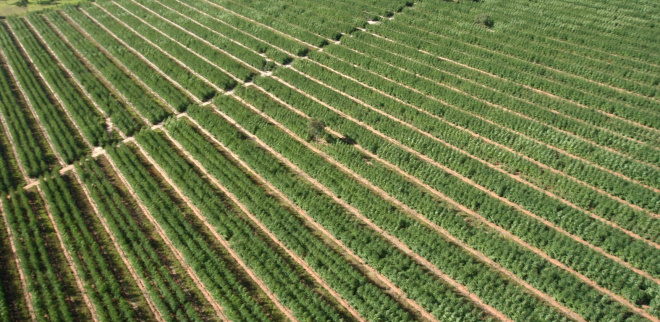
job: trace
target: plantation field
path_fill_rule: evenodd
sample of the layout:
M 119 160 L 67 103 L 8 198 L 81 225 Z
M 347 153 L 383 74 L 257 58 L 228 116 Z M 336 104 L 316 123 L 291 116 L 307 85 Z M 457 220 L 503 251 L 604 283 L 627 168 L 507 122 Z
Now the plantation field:
M 99 0 L 86 4 L 11 16 L 10 4 L 0 3 L 0 52 L 0 317 L 0 321 L 526 321 L 660 321 L 660 32 L 660 2 L 611 0 L 409 1 L 397 0 L 316 1 L 308 0 Z

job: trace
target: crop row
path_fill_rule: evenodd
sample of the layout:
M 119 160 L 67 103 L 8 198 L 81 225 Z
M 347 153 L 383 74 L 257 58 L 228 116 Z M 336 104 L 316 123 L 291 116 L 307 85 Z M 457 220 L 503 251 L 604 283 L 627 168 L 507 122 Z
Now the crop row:
M 107 50 L 111 56 L 120 61 L 135 75 L 155 92 L 169 105 L 180 112 L 185 110 L 190 103 L 190 99 L 170 82 L 163 78 L 137 56 L 135 55 L 90 20 L 77 12 L 68 16 L 83 29 L 86 34 L 100 44 L 104 50 Z
M 102 23 L 107 29 L 118 22 L 124 27 L 132 29 L 133 33 L 129 32 L 116 33 L 116 35 L 128 42 L 135 48 L 140 48 L 138 45 L 140 41 L 149 43 L 150 47 L 144 49 L 143 55 L 150 55 L 150 53 L 154 53 L 158 59 L 151 61 L 163 69 L 167 65 L 173 65 L 170 61 L 163 58 L 161 51 L 167 53 L 186 66 L 190 69 L 201 75 L 213 84 L 223 90 L 230 90 L 238 83 L 228 75 L 220 71 L 210 63 L 195 55 L 191 55 L 187 48 L 160 34 L 158 30 L 151 27 L 145 24 L 137 18 L 113 5 L 110 4 L 103 8 L 93 5 L 81 7 L 82 11 Z M 135 35 L 139 35 L 140 39 L 135 38 Z M 77 14 L 71 10 L 70 14 Z
M 0 123 L 0 191 L 7 191 L 14 187 L 19 185 L 24 182 L 21 173 L 18 163 L 20 161 L 15 159 L 15 155 L 12 151 L 11 144 L 12 144 L 6 134 L 8 129 L 5 128 L 5 123 Z M 2 118 L 2 113 L 2 108 L 0 108 L 0 118 Z M 4 103 L 0 101 L 0 107 Z
M 248 20 L 244 20 L 233 14 L 226 14 L 204 1 L 198 1 L 190 3 L 186 3 L 178 0 L 160 0 L 154 2 L 190 19 L 201 23 L 214 31 L 234 40 L 259 53 L 263 53 L 269 58 L 274 61 L 284 64 L 293 59 L 287 52 L 297 56 L 303 56 L 308 52 L 308 48 L 301 43 L 290 38 L 276 33 Z
M 555 199 L 521 184 L 509 175 L 503 174 L 491 168 L 486 167 L 477 160 L 468 158 L 460 152 L 452 149 L 431 138 L 411 130 L 410 127 L 367 109 L 353 100 L 346 97 L 339 91 L 329 91 L 327 87 L 312 81 L 306 76 L 288 68 L 279 70 L 276 74 L 302 91 L 315 94 L 320 100 L 373 127 L 384 135 L 400 142 L 405 142 L 406 146 L 461 174 L 487 189 L 537 215 L 548 220 L 591 243 L 598 246 L 656 277 L 660 274 L 652 259 L 658 250 L 640 240 L 634 239 L 623 232 L 591 217 Z M 337 79 L 331 73 L 309 68 L 307 72 L 336 86 Z M 363 133 L 377 142 L 383 140 L 374 137 L 372 131 L 361 129 Z M 508 204 L 505 208 L 512 208 Z
M 145 224 L 138 222 L 137 218 L 128 207 L 130 203 L 127 198 L 122 196 L 117 188 L 111 184 L 106 173 L 95 161 L 87 161 L 77 165 L 77 170 L 89 191 L 92 199 L 99 209 L 100 215 L 104 217 L 114 236 L 139 276 L 145 283 L 151 298 L 166 321 L 202 321 L 200 315 L 195 309 L 196 300 L 187 295 L 182 286 L 176 280 L 168 268 L 168 265 L 179 267 L 175 262 L 170 262 L 158 253 L 156 242 L 157 238 L 148 232 Z M 182 274 L 177 279 L 184 279 Z M 162 245 L 162 240 L 157 243 Z
M 491 92 L 496 97 L 488 100 L 493 103 L 499 103 L 530 117 L 547 123 L 587 138 L 594 136 L 594 128 L 611 132 L 606 135 L 620 143 L 657 143 L 659 139 L 658 131 L 607 113 L 596 108 L 567 100 L 535 89 L 468 66 L 444 57 L 440 57 L 396 41 L 397 46 L 382 47 L 392 44 L 392 40 L 380 38 L 372 33 L 356 33 L 353 38 L 345 39 L 341 44 L 362 53 L 374 55 L 375 58 L 394 64 L 406 61 L 405 68 L 409 70 L 418 70 L 422 67 L 425 73 L 420 74 L 437 81 L 443 80 L 450 84 L 456 84 L 455 78 L 482 86 L 480 91 L 470 89 L 470 87 L 459 87 L 463 90 L 481 95 L 480 92 Z M 590 105 L 599 104 L 604 102 L 594 101 Z M 552 116 L 558 120 L 549 121 L 553 119 L 547 116 Z M 384 54 L 379 52 L 390 52 L 391 54 Z M 516 106 L 527 107 L 521 109 Z M 641 113 L 641 117 L 647 114 Z
M 607 131 L 599 127 L 607 127 L 609 122 L 593 126 L 572 118 L 585 116 L 569 112 L 577 107 L 558 109 L 567 116 L 560 115 L 540 105 L 510 96 L 496 90 L 490 89 L 482 84 L 464 80 L 460 75 L 465 74 L 476 80 L 481 77 L 472 76 L 475 72 L 461 67 L 454 73 L 448 73 L 443 70 L 454 68 L 441 66 L 451 65 L 444 61 L 439 64 L 435 58 L 429 58 L 439 70 L 429 70 L 428 66 L 423 67 L 424 72 L 420 78 L 414 78 L 420 67 L 414 62 L 380 49 L 383 43 L 390 44 L 379 39 L 377 45 L 367 46 L 362 42 L 347 40 L 353 50 L 366 53 L 378 60 L 382 60 L 411 71 L 407 73 L 399 71 L 395 75 L 399 77 L 404 74 L 403 83 L 418 84 L 413 86 L 427 94 L 444 100 L 505 125 L 550 144 L 561 146 L 568 150 L 618 171 L 625 167 L 615 165 L 623 160 L 629 163 L 641 160 L 636 168 L 642 169 L 651 168 L 643 162 L 658 165 L 657 149 L 644 143 L 638 143 L 619 134 L 621 127 L 613 127 L 614 131 Z M 656 142 L 658 138 L 657 130 L 648 130 L 648 136 L 639 137 L 645 141 Z M 396 69 L 385 65 L 379 72 Z M 505 121 L 500 119 L 497 115 L 506 115 Z M 361 64 L 367 63 L 363 59 L 354 62 Z M 635 177 L 644 177 L 636 173 Z M 625 124 L 621 119 L 616 121 Z M 489 105 L 487 110 L 483 105 Z M 594 119 L 593 123 L 599 123 Z
M 233 266 L 219 250 L 215 249 L 206 239 L 200 230 L 191 223 L 159 185 L 134 153 L 127 146 L 107 149 L 113 161 L 136 192 L 140 200 L 150 212 L 169 239 L 182 255 L 186 262 L 197 274 L 204 285 L 212 294 L 214 299 L 222 305 L 225 314 L 232 320 L 249 320 L 264 321 L 269 320 L 264 310 L 264 306 L 271 306 L 266 303 L 259 303 L 243 284 Z
M 542 145 L 547 144 L 635 179 L 654 185 L 660 185 L 653 179 L 658 171 L 653 167 L 632 160 L 628 157 L 615 153 L 590 142 L 559 131 L 541 123 L 533 123 L 529 120 L 497 108 L 485 108 L 483 103 L 468 96 L 450 89 L 443 89 L 430 79 L 415 76 L 423 69 L 428 73 L 434 73 L 423 66 L 372 46 L 368 51 L 365 45 L 359 46 L 355 42 L 351 47 L 366 53 L 368 57 L 339 46 L 330 46 L 325 50 L 333 55 L 316 54 L 314 58 L 337 69 L 402 100 L 416 105 L 423 109 L 440 117 L 448 117 L 452 122 L 477 132 L 484 132 L 483 135 L 560 169 L 566 169 L 578 175 L 581 167 L 586 167 L 585 162 L 574 170 L 570 165 L 580 161 L 567 155 L 561 155 L 563 162 L 553 162 L 538 152 L 534 153 L 532 147 L 553 155 L 558 155 Z M 605 190 L 626 193 L 617 188 L 623 180 L 607 175 L 610 179 L 599 183 Z M 357 64 L 382 77 L 375 77 L 352 67 L 350 74 L 347 69 L 348 63 L 338 61 L 336 57 L 340 57 L 345 61 Z M 642 198 L 634 196 L 645 189 L 637 188 L 634 194 L 623 198 L 633 202 L 652 204 Z M 603 171 L 596 171 L 597 176 L 577 176 L 582 180 L 591 182 L 606 175 Z M 377 67 L 369 63 L 374 59 L 384 59 L 391 65 L 379 64 Z M 493 131 L 502 132 L 501 128 L 508 133 L 502 138 L 487 133 Z M 541 143 L 536 143 L 529 140 L 520 140 L 522 135 Z M 649 156 L 654 154 L 650 149 L 646 149 Z M 480 117 L 490 122 L 479 121 Z M 399 85 L 403 84 L 411 88 L 405 88 Z M 430 102 L 428 95 L 436 102 Z M 590 166 L 592 172 L 597 169 Z M 544 119 L 551 119 L 549 115 Z M 513 131 L 521 133 L 517 135 Z
M 571 55 L 565 58 L 557 54 L 554 48 L 546 48 L 530 42 L 524 37 L 505 32 L 484 37 L 484 32 L 473 32 L 467 37 L 456 32 L 456 24 L 462 21 L 471 21 L 474 17 L 474 13 L 460 8 L 451 8 L 421 6 L 419 11 L 410 14 L 409 18 L 416 18 L 415 25 L 453 38 L 462 40 L 517 57 L 526 61 L 557 69 L 594 82 L 600 82 L 646 96 L 653 97 L 659 94 L 652 84 L 655 76 L 647 74 L 642 77 L 626 67 L 602 63 L 594 64 L 588 61 Z M 657 39 L 650 41 L 636 40 L 632 42 L 633 35 L 641 34 L 640 29 L 633 32 L 629 26 L 620 28 L 629 30 L 625 37 L 618 35 L 611 38 L 601 31 L 595 31 L 596 25 L 591 25 L 587 28 L 582 28 L 599 35 L 599 40 L 605 42 L 628 43 L 629 49 L 640 50 L 645 46 L 654 43 Z M 537 13 L 511 8 L 493 6 L 488 8 L 478 10 L 489 10 L 489 14 L 498 17 L 503 17 L 508 12 L 517 12 L 511 19 L 529 21 L 531 16 Z M 450 22 L 438 25 L 420 24 L 422 20 L 438 14 L 445 15 L 452 11 Z M 541 37 L 549 33 L 545 30 L 539 30 L 538 26 L 528 26 L 529 28 L 520 28 L 526 32 Z M 546 27 L 567 16 L 563 13 L 558 13 L 554 19 L 547 19 Z M 656 47 L 644 49 L 652 52 L 660 49 Z M 638 81 L 641 77 L 647 84 L 643 84 Z M 431 9 L 430 12 L 421 12 L 426 9 Z M 519 3 L 512 6 L 520 6 Z M 585 18 L 580 14 L 581 19 Z M 564 25 L 562 29 L 568 27 Z
M 369 320 L 410 320 L 411 318 L 393 299 L 383 293 L 363 275 L 348 263 L 342 259 L 339 253 L 331 249 L 303 223 L 301 219 L 291 214 L 274 198 L 269 196 L 242 171 L 238 168 L 210 143 L 188 125 L 180 121 L 167 124 L 170 133 L 177 140 L 224 186 L 237 196 L 240 201 L 266 226 L 282 241 L 292 250 L 305 259 L 323 278 L 329 285 L 335 289 Z M 387 311 L 380 310 L 384 307 L 388 307 Z M 360 285 L 359 289 L 354 287 Z
M 61 157 L 65 163 L 70 163 L 78 157 L 86 152 L 85 147 L 78 141 L 81 139 L 73 134 L 76 133 L 67 122 L 63 113 L 51 103 L 50 99 L 47 94 L 48 91 L 43 88 L 33 73 L 25 58 L 21 54 L 17 46 L 11 37 L 7 27 L 3 25 L 0 29 L 0 44 L 8 61 L 9 68 L 14 74 L 17 84 L 25 98 L 26 102 L 45 129 L 44 135 L 48 135 L 49 139 L 57 153 Z
M 621 92 L 554 70 L 496 51 L 487 49 L 456 39 L 415 27 L 416 23 L 405 20 L 406 16 L 401 15 L 405 19 L 401 22 L 391 21 L 378 25 L 370 26 L 369 30 L 393 40 L 443 56 L 518 83 L 528 85 L 534 88 L 610 113 L 659 129 L 660 126 L 655 119 L 651 120 L 645 115 L 654 114 L 657 108 L 652 100 Z
M 519 174 L 539 189 L 548 190 L 578 205 L 583 209 L 592 209 L 596 213 L 652 240 L 658 239 L 654 232 L 658 224 L 657 220 L 641 211 L 633 209 L 596 191 L 575 182 L 572 176 L 601 188 L 635 204 L 656 212 L 658 196 L 655 192 L 624 180 L 619 177 L 589 166 L 581 162 L 579 167 L 574 164 L 579 161 L 560 157 L 553 151 L 544 146 L 524 139 L 512 133 L 503 131 L 466 113 L 444 106 L 448 110 L 442 111 L 439 105 L 428 106 L 426 97 L 380 77 L 358 69 L 349 63 L 337 60 L 320 52 L 309 56 L 336 70 L 347 74 L 385 92 L 396 92 L 394 96 L 402 97 L 422 108 L 417 110 L 395 100 L 389 98 L 337 74 L 330 74 L 320 66 L 306 61 L 296 62 L 295 66 L 309 72 L 315 71 L 335 87 L 352 96 L 360 99 L 366 103 L 425 131 L 442 140 L 448 146 L 469 152 L 468 156 L 479 158 L 494 164 L 503 165 L 510 174 Z M 515 149 L 530 154 L 533 159 L 548 164 L 556 169 L 567 172 L 570 176 L 563 176 L 547 171 L 535 164 L 497 146 L 485 143 L 482 139 L 473 137 L 471 133 L 457 130 L 451 123 L 470 129 L 505 146 L 511 146 Z M 428 118 L 434 114 L 439 118 Z
M 11 143 L 17 152 L 18 161 L 29 177 L 36 177 L 40 174 L 48 169 L 46 154 L 38 142 L 29 120 L 29 116 L 25 113 L 25 109 L 18 101 L 11 89 L 10 80 L 10 76 L 5 68 L 0 67 L 0 109 L 3 118 L 6 123 L 3 125 L 11 138 Z
M 63 71 L 59 69 L 53 58 L 49 56 L 45 50 L 28 29 L 23 20 L 17 19 L 11 19 L 7 21 L 11 27 L 18 41 L 22 43 L 22 47 L 25 49 L 31 60 L 49 85 L 63 103 L 62 107 L 68 110 L 73 119 L 78 125 L 81 130 L 81 134 L 94 146 L 101 146 L 109 141 L 108 133 L 102 125 L 104 123 L 101 114 L 94 110 L 79 92 L 75 90 L 75 85 L 69 81 Z
M 263 86 L 268 90 L 301 110 L 308 115 L 323 119 L 331 126 L 342 131 L 346 135 L 366 148 L 412 174 L 449 197 L 475 211 L 487 219 L 519 236 L 527 242 L 547 251 L 553 257 L 557 257 L 563 261 L 576 256 L 587 257 L 585 261 L 574 263 L 567 260 L 580 271 L 584 271 L 594 278 L 602 279 L 619 278 L 618 274 L 606 274 L 602 271 L 595 275 L 590 269 L 594 264 L 605 265 L 611 269 L 615 267 L 610 261 L 595 253 L 585 246 L 576 243 L 570 237 L 548 229 L 541 223 L 531 218 L 515 214 L 516 210 L 499 202 L 485 193 L 477 190 L 469 184 L 447 174 L 429 163 L 425 162 L 396 146 L 386 142 L 334 113 L 325 110 L 317 103 L 306 101 L 303 96 L 274 81 L 257 79 L 257 83 Z M 553 277 L 553 283 L 541 282 L 537 277 L 527 281 L 542 289 L 546 289 L 554 296 L 567 296 L 564 292 L 565 286 L 551 286 L 556 281 Z M 557 269 L 537 257 L 536 262 L 572 281 L 571 283 L 563 283 L 579 288 L 586 286 L 578 281 L 570 274 Z M 650 296 L 641 288 L 634 292 L 637 301 L 642 304 L 648 302 Z M 405 141 L 416 148 L 424 139 L 410 135 Z M 483 244 L 478 243 L 472 246 L 488 253 L 493 249 L 483 248 L 492 244 L 487 242 Z M 411 132 L 390 124 L 388 131 L 402 133 Z M 450 165 L 456 162 L 468 162 L 463 158 L 452 157 L 452 162 L 443 161 Z M 424 214 L 430 218 L 439 218 L 431 211 L 424 209 Z M 512 270 L 523 275 L 522 279 L 529 278 L 524 271 Z M 415 209 L 416 201 L 409 199 L 409 205 Z M 518 246 L 509 245 L 509 251 L 515 251 Z M 460 235 L 456 228 L 444 227 Z M 476 168 L 470 172 L 480 173 L 483 169 Z M 364 120 L 369 120 L 374 117 L 359 117 Z M 572 299 L 566 302 L 571 305 L 576 299 Z M 502 263 L 502 265 L 510 267 L 511 263 Z M 626 272 L 620 265 L 617 270 Z M 644 282 L 650 287 L 653 282 Z M 342 103 L 349 109 L 350 104 Z M 380 177 L 389 177 L 382 173 Z M 288 118 L 280 118 L 282 122 Z M 353 108 L 356 112 L 360 108 Z M 627 272 L 630 277 L 635 276 Z M 598 293 L 591 293 L 598 297 Z M 588 258 L 584 253 L 589 253 Z M 447 155 L 452 156 L 450 151 Z
M 3 198 L 3 211 L 8 228 L 13 233 L 13 242 L 16 248 L 16 255 L 20 262 L 19 270 L 22 270 L 26 279 L 26 292 L 29 292 L 32 306 L 39 321 L 72 321 L 81 318 L 82 303 L 70 301 L 72 296 L 79 291 L 72 290 L 71 274 L 66 265 L 61 264 L 63 260 L 60 255 L 54 255 L 61 251 L 53 247 L 52 236 L 46 236 L 47 224 L 41 214 L 35 214 L 28 198 L 34 198 L 34 195 L 29 196 L 22 189 L 10 195 L 11 199 Z
M 140 122 L 128 112 L 126 108 L 120 104 L 118 99 L 114 96 L 76 56 L 74 51 L 66 45 L 50 27 L 46 23 L 40 15 L 28 15 L 27 20 L 35 32 L 43 41 L 56 58 L 60 62 L 67 68 L 80 83 L 91 98 L 107 116 L 109 116 L 113 124 L 126 135 L 132 135 L 140 126 Z
M 73 50 L 77 52 L 81 55 L 98 70 L 111 85 L 119 92 L 121 97 L 126 97 L 128 103 L 135 107 L 139 113 L 151 123 L 156 124 L 163 120 L 168 114 L 160 104 L 154 99 L 150 95 L 147 90 L 139 86 L 96 47 L 87 39 L 82 35 L 71 25 L 65 19 L 59 12 L 50 12 L 45 15 L 50 22 L 54 25 L 65 38 Z
M 151 45 L 143 41 L 137 36 L 120 24 L 116 23 L 107 23 L 107 20 L 112 18 L 105 15 L 97 19 L 82 14 L 76 10 L 66 10 L 67 15 L 79 25 L 84 27 L 85 30 L 95 30 L 90 35 L 108 50 L 112 50 L 114 46 L 121 47 L 121 52 L 129 48 L 131 52 L 131 58 L 135 54 L 144 57 L 149 57 L 149 61 L 156 66 L 164 73 L 171 77 L 184 88 L 195 96 L 198 100 L 205 100 L 212 97 L 215 93 L 212 87 L 206 84 L 200 79 L 196 77 L 183 67 L 174 62 L 169 58 L 158 50 L 154 50 Z
M 159 32 L 161 38 L 165 37 L 182 45 L 189 50 L 194 52 L 203 57 L 214 65 L 241 81 L 249 81 L 254 75 L 253 69 L 232 58 L 224 52 L 218 50 L 213 46 L 206 42 L 192 36 L 184 29 L 180 29 L 157 16 L 135 3 L 128 0 L 127 1 L 103 3 L 103 7 L 108 10 L 118 12 L 124 11 L 139 18 L 143 23 Z M 262 62 L 261 66 L 265 65 L 265 60 L 261 57 L 255 54 L 255 58 Z
M 233 213 L 225 197 L 217 194 L 211 184 L 195 173 L 192 167 L 180 157 L 171 152 L 171 147 L 159 134 L 150 131 L 142 133 L 136 138 L 154 159 L 164 168 L 168 175 L 209 221 L 230 244 L 236 253 L 244 260 L 248 267 L 256 273 L 285 306 L 291 309 L 296 316 L 302 320 L 310 319 L 321 320 L 339 320 L 341 316 L 334 307 L 330 306 L 324 298 L 312 290 L 312 286 L 308 283 L 299 283 L 300 280 L 310 280 L 305 276 L 300 276 L 291 262 L 270 245 L 263 238 L 255 238 L 254 233 L 255 228 L 244 218 Z
M 109 246 L 102 241 L 103 232 L 99 229 L 91 229 L 98 227 L 98 223 L 91 223 L 91 217 L 84 215 L 76 203 L 67 183 L 60 175 L 42 182 L 40 186 L 44 193 L 48 208 L 64 246 L 71 253 L 76 272 L 84 283 L 85 293 L 91 298 L 98 321 L 137 321 L 138 317 L 134 307 L 130 303 L 133 299 L 125 291 L 131 283 L 125 277 L 127 273 L 124 266 L 120 264 L 115 252 L 109 250 Z
M 518 286 L 508 283 L 478 259 L 470 256 L 461 249 L 428 228 L 416 222 L 391 203 L 377 195 L 369 188 L 356 183 L 356 179 L 347 176 L 326 160 L 276 128 L 269 121 L 264 120 L 236 102 L 228 100 L 218 101 L 219 107 L 249 131 L 253 133 L 258 128 L 258 137 L 329 189 L 340 198 L 356 208 L 361 214 L 386 232 L 402 242 L 413 251 L 429 261 L 444 273 L 466 285 L 468 289 L 498 310 L 512 318 L 520 314 L 530 316 L 549 315 L 560 321 L 562 317 L 545 305 L 531 299 Z M 402 253 L 401 248 L 389 244 L 384 236 L 364 228 L 358 228 L 362 222 L 343 210 L 340 218 L 336 213 L 329 217 L 317 216 L 316 220 L 335 234 L 358 254 L 369 254 L 364 247 L 378 249 L 381 256 L 374 257 L 367 255 L 364 259 L 367 263 L 387 276 L 391 273 L 388 266 L 401 267 L 398 263 L 406 263 L 405 275 L 390 276 L 394 283 L 401 283 L 400 288 L 438 318 L 446 316 L 464 315 L 471 311 L 470 306 L 455 300 L 448 302 L 449 297 L 437 302 L 440 298 L 434 296 L 429 298 L 427 294 L 451 294 L 432 289 L 444 286 L 437 281 L 433 282 L 428 281 L 428 273 L 420 274 L 419 263 Z M 259 105 L 270 110 L 274 108 L 262 101 Z M 320 209 L 332 209 L 336 206 L 326 206 Z M 469 316 L 479 317 L 474 311 Z M 503 299 L 521 299 L 509 302 Z M 411 290 L 408 286 L 415 286 L 415 291 Z

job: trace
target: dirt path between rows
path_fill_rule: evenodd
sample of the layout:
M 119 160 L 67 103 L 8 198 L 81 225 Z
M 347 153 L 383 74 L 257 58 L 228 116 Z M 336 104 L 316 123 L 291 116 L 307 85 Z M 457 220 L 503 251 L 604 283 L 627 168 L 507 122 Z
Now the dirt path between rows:
M 174 182 L 160 166 L 137 141 L 133 141 L 135 145 L 156 170 L 186 204 L 217 240 L 246 273 L 262 290 L 268 297 L 290 321 L 297 321 L 292 312 L 286 307 L 280 303 L 278 299 L 270 289 L 243 261 L 239 255 L 233 250 L 229 244 L 217 231 L 214 226 L 209 223 L 202 213 Z
M 630 269 L 643 276 L 648 276 L 652 279 L 648 274 L 638 269 L 634 268 L 629 264 L 614 256 L 606 252 L 598 246 L 595 246 L 555 225 L 547 220 L 536 215 L 514 203 L 482 187 L 471 180 L 462 176 L 454 171 L 387 136 L 381 133 L 360 121 L 353 118 L 304 92 L 298 90 L 277 77 L 272 77 L 318 103 L 332 110 L 339 115 L 356 123 L 369 130 L 387 141 L 400 147 L 423 160 L 457 177 L 461 180 L 489 195 L 493 198 L 497 199 L 523 213 L 562 233 L 574 240 L 590 248 L 612 260 Z M 545 258 L 556 265 L 572 273 L 588 284 L 615 299 L 635 312 L 655 322 L 660 322 L 660 320 L 650 315 L 642 309 L 638 308 L 625 299 L 615 294 L 609 290 L 601 287 L 583 275 L 556 260 L 552 259 L 540 250 L 536 249 L 535 253 Z M 501 227 L 497 226 L 499 231 L 505 231 Z M 518 238 L 517 240 L 523 241 Z
M 133 188 L 114 162 L 111 157 L 106 157 L 107 160 L 120 180 L 145 216 L 151 223 L 158 234 L 174 255 L 179 263 L 189 276 L 193 282 L 209 303 L 219 318 L 224 321 L 229 321 L 229 320 L 224 313 L 224 310 L 220 304 L 216 302 L 211 293 L 204 285 L 192 268 L 188 265 L 183 256 L 173 244 L 155 218 L 151 214 L 151 213 L 142 202 Z
M 76 179 L 87 199 L 100 223 L 101 223 L 112 242 L 116 250 L 124 264 L 127 268 L 140 290 L 149 307 L 157 321 L 161 322 L 165 322 L 163 317 L 152 300 L 150 295 L 146 288 L 145 283 L 138 275 L 133 266 L 127 257 L 120 245 L 117 241 L 112 231 L 111 231 L 105 218 L 100 212 L 96 203 L 91 196 L 86 185 L 81 179 L 77 171 L 72 171 Z
M 97 313 L 96 308 L 92 303 L 86 291 L 84 286 L 85 284 L 82 280 L 77 270 L 71 254 L 66 246 L 63 241 L 62 236 L 50 209 L 50 205 L 46 199 L 44 194 L 40 186 L 37 186 L 37 189 L 42 200 L 45 206 L 44 208 L 52 224 L 55 233 L 58 239 L 61 248 L 68 264 L 71 270 L 76 283 L 86 305 L 90 311 L 92 319 L 96 322 L 99 322 L 99 318 Z
M 31 317 L 32 321 L 37 321 L 36 314 L 33 306 L 32 305 L 32 294 L 28 291 L 26 279 L 21 265 L 21 261 L 17 254 L 16 245 L 15 247 L 13 233 L 10 228 L 4 210 L 2 203 L 0 203 L 0 214 L 3 218 L 5 227 L 8 235 L 9 244 L 16 264 L 20 282 L 22 286 L 22 292 L 25 298 L 26 302 L 27 309 Z

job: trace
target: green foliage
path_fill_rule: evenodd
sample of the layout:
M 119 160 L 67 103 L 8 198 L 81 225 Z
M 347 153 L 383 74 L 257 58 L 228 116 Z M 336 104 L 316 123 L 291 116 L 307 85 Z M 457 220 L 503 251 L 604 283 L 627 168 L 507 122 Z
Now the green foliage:
M 492 28 L 494 26 L 494 22 L 493 18 L 486 14 L 479 14 L 481 15 L 477 15 L 474 19 L 474 23 L 488 28 Z

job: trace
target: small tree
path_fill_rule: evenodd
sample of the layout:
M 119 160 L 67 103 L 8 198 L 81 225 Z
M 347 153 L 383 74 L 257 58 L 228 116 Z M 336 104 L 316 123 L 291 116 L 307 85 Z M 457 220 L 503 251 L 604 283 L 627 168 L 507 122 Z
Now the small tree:
M 308 133 L 310 138 L 314 137 L 317 143 L 320 135 L 323 134 L 326 125 L 323 120 L 316 118 L 310 118 L 308 122 Z
M 22 7 L 26 10 L 27 13 L 28 9 L 28 0 L 19 0 L 17 4 L 17 6 Z
M 480 14 L 482 15 L 477 15 L 475 18 L 474 23 L 489 28 L 493 27 L 494 23 L 493 19 L 488 15 L 484 14 Z

